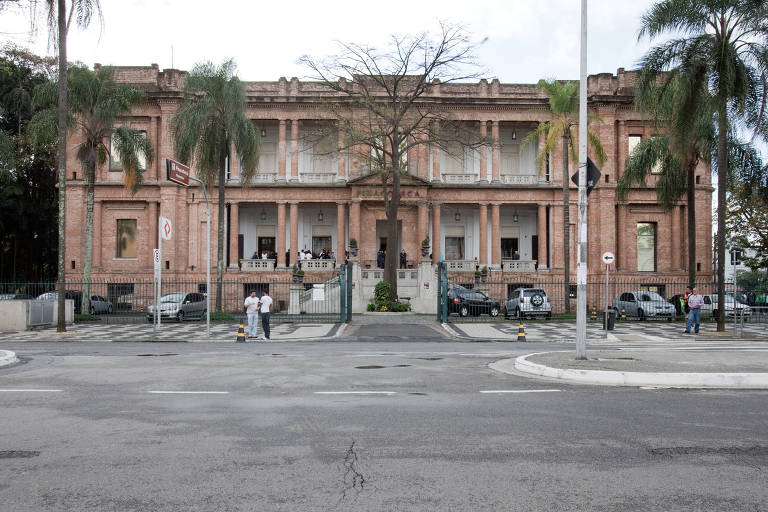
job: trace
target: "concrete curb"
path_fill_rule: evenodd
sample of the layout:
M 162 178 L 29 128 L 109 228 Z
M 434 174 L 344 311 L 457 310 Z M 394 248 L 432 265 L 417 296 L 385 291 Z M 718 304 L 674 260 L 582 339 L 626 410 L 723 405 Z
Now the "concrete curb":
M 704 388 L 761 389 L 768 389 L 768 373 L 690 373 L 636 372 L 608 371 L 554 368 L 531 362 L 528 357 L 548 352 L 541 352 L 491 363 L 490 367 L 495 370 L 509 373 L 510 366 L 521 372 L 566 381 L 587 384 L 616 386 L 649 387 Z
M 4 350 L 0 350 L 0 367 L 6 366 L 17 363 L 18 359 L 14 352 Z

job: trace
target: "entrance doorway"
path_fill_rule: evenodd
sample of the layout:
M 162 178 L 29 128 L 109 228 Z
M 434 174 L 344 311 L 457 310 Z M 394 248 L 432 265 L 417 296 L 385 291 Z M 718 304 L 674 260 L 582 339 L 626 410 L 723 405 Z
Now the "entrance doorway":
M 275 237 L 258 237 L 258 241 L 257 243 L 258 249 L 258 253 L 259 257 L 266 252 L 269 258 L 273 258 L 275 251 Z

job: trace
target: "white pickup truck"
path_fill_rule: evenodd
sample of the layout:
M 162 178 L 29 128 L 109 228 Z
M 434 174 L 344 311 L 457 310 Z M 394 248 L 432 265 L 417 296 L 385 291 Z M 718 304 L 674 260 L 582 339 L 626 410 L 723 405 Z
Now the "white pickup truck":
M 725 312 L 726 318 L 733 318 L 735 310 L 737 318 L 741 318 L 742 314 L 745 319 L 749 319 L 751 317 L 752 311 L 748 305 L 735 301 L 732 295 L 726 295 L 725 300 Z M 718 298 L 717 294 L 709 294 L 703 296 L 704 303 L 701 309 L 702 316 L 711 316 L 717 319 L 720 309 L 718 306 Z

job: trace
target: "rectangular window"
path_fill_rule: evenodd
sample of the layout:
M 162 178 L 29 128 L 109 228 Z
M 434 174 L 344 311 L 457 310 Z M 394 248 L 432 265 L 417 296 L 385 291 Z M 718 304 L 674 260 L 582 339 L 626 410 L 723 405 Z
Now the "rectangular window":
M 736 266 L 741 264 L 742 252 L 740 249 L 734 249 L 730 251 L 731 263 L 731 265 Z
M 137 224 L 137 219 L 117 219 L 117 252 L 116 254 L 118 258 L 137 258 L 136 234 Z
M 463 260 L 465 252 L 464 251 L 464 237 L 453 237 L 445 236 L 445 260 Z
M 642 223 L 637 223 L 637 271 L 656 272 L 656 224 L 644 222 Z
M 631 155 L 634 150 L 637 146 L 642 140 L 642 135 L 628 135 L 628 155 Z M 651 170 L 651 174 L 661 174 L 661 167 L 660 162 L 657 162 Z
M 109 170 L 113 172 L 119 172 L 123 170 L 118 153 L 117 154 L 115 140 L 113 133 L 110 142 Z M 139 167 L 142 169 L 146 169 L 146 158 L 142 153 L 138 153 L 138 159 Z M 143 130 L 139 130 L 141 134 L 145 137 L 147 137 L 147 132 Z

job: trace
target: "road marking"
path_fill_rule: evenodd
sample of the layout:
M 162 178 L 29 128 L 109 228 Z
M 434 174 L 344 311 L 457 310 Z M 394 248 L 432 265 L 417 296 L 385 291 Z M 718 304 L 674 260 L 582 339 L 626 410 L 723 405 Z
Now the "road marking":
M 0 392 L 61 392 L 64 390 L 58 389 L 0 389 Z
M 155 390 L 153 391 L 148 391 L 149 394 L 193 394 L 214 395 L 218 395 L 229 394 L 229 391 L 173 391 Z
M 397 392 L 387 391 L 320 391 L 318 392 L 314 392 L 315 394 L 326 395 L 395 395 Z
M 512 394 L 535 393 L 540 393 L 559 392 L 563 390 L 557 389 L 538 389 L 534 390 L 482 390 L 478 392 L 485 394 Z

